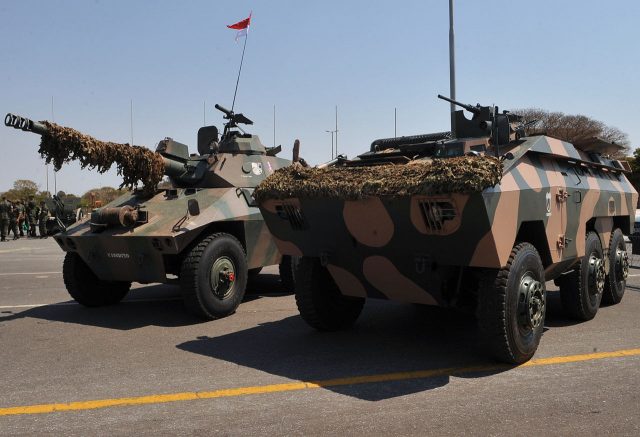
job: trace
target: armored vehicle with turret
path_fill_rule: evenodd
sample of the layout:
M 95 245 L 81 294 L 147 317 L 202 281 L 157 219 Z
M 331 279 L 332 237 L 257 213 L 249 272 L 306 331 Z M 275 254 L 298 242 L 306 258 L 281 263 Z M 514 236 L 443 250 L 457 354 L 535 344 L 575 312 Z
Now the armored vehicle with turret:
M 262 214 L 282 253 L 302 257 L 296 272 L 296 303 L 303 319 L 315 329 L 333 331 L 351 326 L 358 317 L 367 298 L 374 298 L 465 309 L 476 314 L 483 342 L 499 360 L 522 364 L 534 355 L 543 332 L 547 299 L 546 282 L 552 280 L 560 287 L 561 301 L 567 313 L 578 321 L 594 318 L 601 302 L 616 304 L 623 298 L 629 264 L 623 235 L 631 233 L 638 195 L 625 175 L 630 167 L 610 156 L 618 147 L 596 138 L 573 144 L 543 135 L 526 135 L 526 124 L 516 115 L 493 107 L 455 103 L 473 114 L 469 120 L 462 109 L 454 113 L 455 131 L 377 140 L 367 152 L 351 160 L 339 159 L 333 167 L 305 169 L 297 166 L 277 171 L 255 190 Z
M 248 279 L 258 273 L 262 267 L 279 264 L 283 289 L 292 290 L 291 258 L 280 254 L 251 194 L 258 183 L 275 170 L 290 165 L 291 161 L 275 157 L 281 148 L 266 148 L 257 136 L 245 133 L 238 124 L 253 124 L 247 117 L 216 105 L 227 121 L 221 138 L 215 126 L 201 127 L 198 132 L 198 154 L 190 154 L 188 146 L 169 138 L 160 141 L 155 153 L 147 149 L 126 144 L 106 143 L 49 122 L 37 122 L 7 113 L 5 125 L 42 135 L 39 153 L 59 169 L 63 162 L 74 160 L 103 173 L 114 163 L 128 184 L 139 179 L 145 183 L 103 207 L 93 210 L 89 218 L 73 225 L 53 237 L 66 254 L 63 267 L 64 283 L 71 296 L 81 304 L 92 307 L 117 303 L 129 292 L 132 282 L 151 283 L 179 282 L 186 307 L 205 319 L 220 318 L 232 314 L 243 299 Z

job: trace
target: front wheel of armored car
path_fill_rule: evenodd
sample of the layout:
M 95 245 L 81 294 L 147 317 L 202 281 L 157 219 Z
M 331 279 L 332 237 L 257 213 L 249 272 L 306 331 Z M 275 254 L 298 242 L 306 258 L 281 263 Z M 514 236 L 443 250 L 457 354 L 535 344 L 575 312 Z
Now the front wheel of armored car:
M 99 279 L 77 253 L 73 252 L 67 252 L 63 264 L 63 279 L 67 290 L 73 299 L 82 305 L 89 307 L 97 307 L 115 304 L 121 301 L 127 294 L 131 286 L 131 282 L 111 281 L 106 281 Z
M 477 313 L 480 330 L 487 346 L 496 358 L 505 362 L 519 364 L 527 361 L 534 355 L 542 335 L 546 309 L 546 297 L 544 271 L 540 257 L 534 246 L 528 243 L 519 243 L 512 250 L 506 267 L 496 271 L 487 271 L 481 279 Z
M 611 236 L 608 255 L 609 261 L 609 272 L 606 277 L 602 300 L 605 304 L 618 304 L 622 299 L 625 291 L 629 268 L 629 261 L 623 234 L 618 227 L 613 232 Z
M 575 269 L 559 278 L 560 291 L 562 304 L 565 311 L 572 318 L 584 321 L 594 318 L 600 305 L 605 284 L 605 261 L 600 240 L 596 232 L 589 232 L 586 237 L 585 246 L 585 255 L 580 261 Z
M 346 296 L 342 295 L 327 269 L 322 266 L 318 258 L 308 257 L 301 257 L 295 273 L 296 283 L 295 297 L 297 306 L 301 316 L 309 325 L 321 331 L 337 331 L 351 327 L 361 313 L 365 302 L 364 298 Z
M 216 233 L 205 238 L 201 241 L 191 250 L 182 263 L 180 275 L 180 285 L 185 305 L 188 310 L 200 317 L 211 320 L 227 316 L 236 311 L 244 296 L 248 275 L 247 263 L 244 250 L 240 242 L 230 234 L 222 233 Z

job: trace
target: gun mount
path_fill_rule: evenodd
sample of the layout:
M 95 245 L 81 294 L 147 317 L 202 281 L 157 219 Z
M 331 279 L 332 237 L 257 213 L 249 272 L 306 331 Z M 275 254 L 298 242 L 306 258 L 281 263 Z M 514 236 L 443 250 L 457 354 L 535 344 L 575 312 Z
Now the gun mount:
M 507 111 L 500 113 L 497 106 L 481 106 L 479 103 L 474 106 L 462 103 L 438 94 L 438 98 L 454 104 L 473 114 L 471 121 L 465 117 L 463 110 L 455 111 L 455 118 L 456 134 L 457 138 L 490 136 L 493 145 L 498 153 L 500 146 L 505 145 L 512 141 L 516 141 L 525 136 L 525 129 L 526 125 L 522 123 L 522 117 Z

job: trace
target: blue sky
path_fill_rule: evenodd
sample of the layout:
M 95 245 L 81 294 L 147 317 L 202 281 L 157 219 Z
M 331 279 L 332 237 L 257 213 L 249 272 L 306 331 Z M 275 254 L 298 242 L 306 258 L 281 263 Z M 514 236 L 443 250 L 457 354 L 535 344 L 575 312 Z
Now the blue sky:
M 124 142 L 130 141 L 130 103 L 133 99 L 134 142 L 152 148 L 167 135 L 195 148 L 196 131 L 203 123 L 203 102 L 207 104 L 206 121 L 221 126 L 222 118 L 213 107 L 214 102 L 230 107 L 242 48 L 226 26 L 254 12 L 235 109 L 255 120 L 250 132 L 258 134 L 267 147 L 273 145 L 273 106 L 276 105 L 276 143 L 284 146 L 283 156 L 289 157 L 294 139 L 301 139 L 302 155 L 313 164 L 330 159 L 331 137 L 325 131 L 334 127 L 334 107 L 339 105 L 339 152 L 353 156 L 366 150 L 372 140 L 394 134 L 394 106 L 398 112 L 398 135 L 407 135 L 447 130 L 449 105 L 435 98 L 438 93 L 448 94 L 448 1 L 240 1 L 26 1 L 0 1 L 0 113 L 13 112 L 38 120 L 52 118 L 51 101 L 53 96 L 55 121 L 105 140 Z M 501 108 L 530 107 L 588 115 L 629 133 L 633 148 L 640 147 L 640 88 L 638 84 L 640 53 L 637 44 L 640 1 L 541 0 L 534 2 L 499 0 L 456 0 L 456 28 L 457 97 L 466 103 L 498 104 Z M 15 179 L 32 179 L 46 189 L 45 165 L 37 153 L 38 137 L 0 126 L 0 192 L 10 188 Z M 102 175 L 67 164 L 57 175 L 57 189 L 80 194 L 93 187 L 121 183 L 114 171 Z

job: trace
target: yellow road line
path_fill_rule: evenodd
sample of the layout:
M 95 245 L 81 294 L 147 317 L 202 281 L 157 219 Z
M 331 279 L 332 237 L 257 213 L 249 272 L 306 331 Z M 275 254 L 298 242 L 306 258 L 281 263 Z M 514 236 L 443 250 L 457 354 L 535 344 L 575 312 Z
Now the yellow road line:
M 279 384 L 223 389 L 211 391 L 174 393 L 120 398 L 34 405 L 0 408 L 0 416 L 37 414 L 57 412 L 87 410 L 121 406 L 143 405 L 195 400 L 242 396 L 340 386 L 427 378 L 441 376 L 475 373 L 507 369 L 512 367 L 504 364 L 489 364 L 485 365 L 463 366 L 424 370 L 359 376 L 309 382 L 296 382 Z M 606 352 L 535 359 L 520 366 L 525 367 L 545 366 L 623 357 L 640 356 L 640 348 Z

